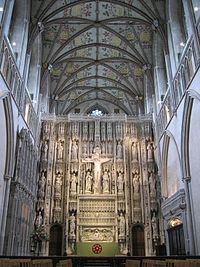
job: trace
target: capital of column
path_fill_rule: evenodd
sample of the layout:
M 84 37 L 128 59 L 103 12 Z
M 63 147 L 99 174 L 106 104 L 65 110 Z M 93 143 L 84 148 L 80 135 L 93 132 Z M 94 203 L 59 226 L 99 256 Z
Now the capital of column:
M 190 182 L 191 182 L 191 176 L 185 176 L 184 178 L 183 176 L 183 181 Z

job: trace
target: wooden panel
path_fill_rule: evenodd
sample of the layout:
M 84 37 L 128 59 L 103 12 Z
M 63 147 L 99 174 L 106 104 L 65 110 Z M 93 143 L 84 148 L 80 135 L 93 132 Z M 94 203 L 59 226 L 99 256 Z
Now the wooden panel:
M 126 262 L 125 267 L 140 267 L 140 261 L 138 260 L 126 260 Z
M 142 263 L 142 267 L 166 267 L 166 262 L 161 260 L 143 260 Z
M 72 267 L 72 260 L 70 259 L 66 260 L 59 261 L 59 266 L 62 267 Z
M 145 254 L 145 249 L 144 234 L 144 230 L 142 226 L 140 225 L 134 225 L 132 229 L 132 255 L 135 256 L 144 256 Z
M 186 254 L 185 249 L 185 244 L 184 237 L 183 226 L 182 224 L 175 227 L 168 229 L 169 244 L 170 250 L 170 255 L 184 255 Z

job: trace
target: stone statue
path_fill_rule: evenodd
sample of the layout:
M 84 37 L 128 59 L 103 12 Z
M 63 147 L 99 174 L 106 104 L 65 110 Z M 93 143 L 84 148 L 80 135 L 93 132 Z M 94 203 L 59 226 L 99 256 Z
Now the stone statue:
M 75 221 L 75 217 L 73 212 L 69 218 L 69 224 L 70 222 L 69 229 L 69 235 L 71 236 L 75 236 L 75 226 L 76 228 Z
M 150 190 L 150 194 L 154 196 L 156 195 L 156 182 L 155 175 L 152 171 L 149 175 L 149 182 Z
M 103 121 L 101 124 L 101 141 L 106 141 L 106 131 L 105 124 Z
M 116 126 L 116 137 L 117 139 L 121 139 L 122 137 L 122 125 L 118 122 Z
M 119 236 L 125 236 L 125 219 L 122 213 L 120 213 L 119 220 Z
M 153 238 L 154 239 L 158 238 L 158 230 L 157 219 L 155 215 L 155 214 L 154 212 L 152 218 L 151 222 L 152 226 Z
M 108 142 L 108 154 L 111 155 L 112 153 L 112 142 Z
M 134 194 L 138 194 L 139 192 L 140 187 L 139 180 L 139 176 L 137 172 L 133 174 L 134 176 L 133 175 L 133 180 Z
M 44 171 L 43 172 L 42 170 L 41 175 L 38 182 L 38 196 L 41 200 L 42 199 L 45 197 L 45 189 L 46 179 Z
M 63 146 L 63 142 L 60 140 L 57 145 L 57 158 L 58 160 L 62 160 L 63 158 L 63 150 L 64 150 Z
M 113 123 L 109 122 L 107 124 L 107 140 L 110 141 L 112 140 L 112 124 Z
M 93 178 L 91 174 L 90 175 L 90 171 L 88 171 L 86 175 L 86 179 L 85 177 L 86 183 L 86 193 L 91 193 L 92 191 L 92 182 Z
M 48 142 L 49 141 L 45 140 L 42 146 L 42 158 L 43 160 L 47 160 L 48 158 Z
M 89 145 L 89 153 L 92 154 L 93 150 L 93 142 L 90 142 Z
M 83 141 L 87 141 L 88 133 L 88 122 L 84 122 L 83 125 Z
M 109 193 L 110 189 L 109 191 L 109 176 L 107 171 L 104 171 L 103 178 L 103 193 Z
M 72 174 L 71 181 L 71 188 L 70 189 L 71 193 L 76 193 L 76 188 L 77 180 L 75 172 Z
M 106 146 L 105 142 L 102 142 L 102 153 L 103 155 L 106 154 Z
M 121 194 L 123 193 L 123 185 L 124 181 L 123 176 L 121 172 L 120 171 L 118 177 L 117 181 L 118 189 L 118 193 Z
M 82 148 L 82 152 L 83 156 L 87 155 L 87 144 L 88 143 L 84 142 Z
M 61 194 L 62 179 L 62 176 L 60 172 L 58 172 L 55 179 L 55 194 L 56 196 L 60 196 Z
M 94 137 L 94 127 L 93 123 L 90 123 L 89 126 L 89 141 L 93 141 Z
M 50 130 L 50 124 L 48 122 L 44 122 L 43 125 L 43 132 L 44 134 L 48 134 Z
M 122 146 L 120 140 L 117 145 L 117 158 L 120 159 L 122 158 Z
M 35 225 L 38 227 L 42 225 L 43 223 L 43 219 L 41 211 L 39 211 L 35 221 Z
M 71 159 L 74 161 L 77 161 L 78 157 L 78 147 L 76 141 L 74 140 L 72 144 L 71 153 L 72 151 L 71 155 Z
M 101 164 L 107 162 L 111 160 L 106 158 L 101 159 L 100 156 L 101 152 L 99 147 L 97 146 L 94 150 L 94 154 L 92 154 L 92 158 L 87 158 L 81 161 L 84 162 L 90 162 L 94 163 L 94 193 L 96 194 L 100 193 L 101 189 L 101 182 L 100 178 L 101 168 Z
M 61 135 L 64 135 L 64 130 L 65 128 L 64 123 L 61 122 L 59 125 L 59 131 Z
M 147 159 L 148 161 L 152 161 L 153 159 L 153 148 L 154 150 L 152 142 L 150 140 L 147 145 Z
M 135 141 L 132 145 L 132 160 L 134 161 L 138 161 L 138 155 L 137 144 Z

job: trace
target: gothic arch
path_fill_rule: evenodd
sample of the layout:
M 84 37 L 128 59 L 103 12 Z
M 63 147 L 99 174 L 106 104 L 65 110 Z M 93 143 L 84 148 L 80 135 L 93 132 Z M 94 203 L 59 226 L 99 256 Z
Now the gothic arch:
M 14 133 L 14 127 L 13 112 L 11 100 L 11 96 L 10 95 L 3 99 L 3 101 L 5 110 L 6 122 L 7 141 L 6 147 L 7 147 L 5 171 L 5 176 L 10 177 L 12 177 L 14 168 L 14 150 L 15 145 L 14 142 L 15 138 Z
M 2 220 L 0 226 L 0 231 L 5 234 L 5 230 L 7 218 L 7 213 L 9 197 L 10 187 L 11 177 L 12 179 L 14 168 L 14 155 L 15 145 L 14 141 L 15 139 L 14 132 L 14 128 L 13 113 L 11 99 L 10 95 L 8 95 L 3 98 L 4 112 L 5 110 L 6 131 L 6 157 L 4 175 L 4 185 L 3 194 L 2 215 Z M 5 236 L 2 236 L 1 241 L 0 249 L 0 253 L 4 252 L 3 251 L 4 240 Z
M 130 256 L 144 256 L 145 254 L 145 246 L 144 229 L 144 225 L 140 223 L 136 223 L 138 224 L 133 224 L 131 227 L 131 249 L 132 255 Z
M 63 233 L 63 229 L 62 225 L 58 224 L 55 224 L 51 226 L 50 231 L 49 251 L 49 255 L 54 256 L 61 256 L 62 254 L 62 245 L 63 241 L 62 239 Z
M 191 174 L 190 173 L 189 153 L 189 136 L 190 124 L 192 109 L 194 97 L 200 101 L 200 95 L 196 92 L 193 90 L 188 90 L 187 92 L 185 101 L 184 106 L 183 119 L 182 124 L 182 128 L 181 132 L 182 132 L 181 140 L 182 146 L 181 153 L 183 165 L 183 177 L 186 178 L 190 179 Z
M 170 143 L 174 142 L 173 143 L 174 145 L 177 153 L 179 166 L 180 167 L 181 177 L 179 178 L 182 178 L 182 169 L 181 158 L 177 143 L 174 137 L 171 132 L 167 130 L 165 133 L 163 145 L 162 158 L 162 164 L 163 162 L 162 169 L 162 175 L 163 179 L 162 186 L 162 195 L 166 197 L 169 197 L 168 184 L 169 180 L 168 179 L 168 160 Z M 177 177 L 176 176 L 177 189 L 179 189 L 178 184 L 179 181 Z M 173 193 L 175 193 L 174 191 Z

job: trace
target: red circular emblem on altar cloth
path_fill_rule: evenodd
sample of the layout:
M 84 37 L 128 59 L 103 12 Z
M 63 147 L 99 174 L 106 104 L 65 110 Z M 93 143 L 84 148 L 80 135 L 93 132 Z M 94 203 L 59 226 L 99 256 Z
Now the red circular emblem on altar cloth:
M 94 244 L 92 247 L 92 249 L 93 253 L 97 254 L 101 253 L 102 250 L 102 246 L 99 244 Z

